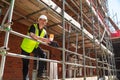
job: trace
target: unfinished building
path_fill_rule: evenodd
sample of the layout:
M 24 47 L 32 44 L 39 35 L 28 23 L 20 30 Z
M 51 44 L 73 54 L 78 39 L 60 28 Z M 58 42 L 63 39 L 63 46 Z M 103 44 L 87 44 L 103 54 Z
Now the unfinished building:
M 107 0 L 1 0 L 0 3 L 1 14 L 0 17 L 1 24 L 0 29 L 0 51 L 1 57 L 0 76 L 0 80 L 22 80 L 21 64 L 21 58 L 24 58 L 31 59 L 30 70 L 29 72 L 30 80 L 36 80 L 36 77 L 32 75 L 34 74 L 32 67 L 33 67 L 32 62 L 34 60 L 42 60 L 47 62 L 47 73 L 44 75 L 48 76 L 48 80 L 103 80 L 115 80 L 116 78 L 116 69 L 112 45 L 110 37 L 109 23 L 108 16 L 109 18 Z M 30 25 L 37 22 L 36 21 L 41 13 L 47 15 L 48 19 L 48 23 L 46 29 L 48 33 L 48 35 L 50 34 L 54 34 L 55 38 L 54 37 L 54 41 L 58 42 L 59 46 L 60 47 L 55 47 L 49 46 L 44 43 L 40 44 L 44 50 L 47 54 L 47 59 L 38 58 L 30 56 L 24 56 L 20 54 L 21 48 L 20 50 L 20 45 L 23 37 L 30 38 L 32 37 L 26 35 L 27 30 Z

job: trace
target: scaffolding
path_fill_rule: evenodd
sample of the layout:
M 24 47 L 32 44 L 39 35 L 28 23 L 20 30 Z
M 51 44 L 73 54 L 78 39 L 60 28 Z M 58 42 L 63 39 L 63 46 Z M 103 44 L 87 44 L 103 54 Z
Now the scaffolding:
M 20 0 L 11 0 L 11 3 L 6 0 L 1 0 L 0 2 L 4 3 L 0 5 L 6 4 L 7 5 L 7 9 L 6 14 L 3 19 L 0 27 L 0 31 L 5 31 L 6 33 L 5 38 L 4 45 L 0 47 L 1 60 L 0 75 L 0 80 L 3 80 L 3 76 L 5 65 L 7 55 L 8 56 L 36 60 L 40 60 L 45 61 L 49 63 L 51 62 L 59 64 L 63 65 L 62 66 L 62 75 L 63 76 L 58 79 L 67 80 L 71 79 L 76 80 L 85 80 L 92 79 L 97 80 L 101 79 L 110 80 L 115 80 L 116 78 L 116 70 L 115 65 L 114 56 L 112 48 L 112 44 L 110 38 L 110 33 L 108 27 L 109 26 L 107 22 L 107 10 L 106 3 L 107 5 L 107 0 L 74 0 L 76 1 L 70 0 L 58 0 L 60 1 L 54 0 L 25 0 L 24 4 L 20 4 Z M 8 51 L 8 47 L 9 37 L 10 33 L 17 36 L 21 37 L 25 38 L 24 37 L 32 39 L 32 38 L 28 36 L 15 31 L 11 29 L 13 14 L 14 11 L 15 16 L 19 16 L 13 20 L 14 23 L 19 21 L 19 22 L 24 24 L 25 18 L 28 22 L 25 23 L 34 23 L 35 21 L 34 17 L 35 19 L 39 14 L 46 14 L 48 17 L 50 22 L 49 23 L 48 30 L 47 28 L 48 33 L 52 33 L 55 34 L 55 37 L 57 41 L 62 42 L 62 46 L 56 49 L 61 51 L 62 56 L 62 60 L 58 60 L 38 58 L 30 56 L 26 56 L 14 53 L 12 53 Z M 15 6 L 24 11 L 26 8 L 25 7 L 29 5 L 33 6 L 36 9 L 32 11 L 26 11 L 27 13 L 24 12 L 22 13 L 17 10 L 17 8 L 13 11 L 14 7 Z M 46 43 L 42 42 L 40 42 L 44 45 L 46 45 Z M 8 21 L 6 24 L 5 22 L 8 17 Z M 19 7 L 22 5 L 24 7 Z

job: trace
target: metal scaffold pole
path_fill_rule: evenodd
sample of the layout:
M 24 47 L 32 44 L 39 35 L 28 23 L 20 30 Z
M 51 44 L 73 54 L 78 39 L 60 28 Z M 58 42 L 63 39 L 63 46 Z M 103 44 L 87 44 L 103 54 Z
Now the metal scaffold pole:
M 5 54 L 2 55 L 1 65 L 0 66 L 1 66 L 0 69 L 0 80 L 2 80 L 3 75 L 4 71 L 5 64 L 6 58 L 6 54 L 5 56 L 6 53 L 5 51 Z M 8 8 L 8 11 L 6 15 L 8 14 L 9 11 L 8 19 L 8 23 L 10 23 L 12 20 L 13 11 L 15 0 L 11 0 L 10 11 Z M 5 35 L 4 48 L 6 51 L 8 47 L 8 45 L 9 36 L 10 32 L 8 30 Z M 10 26 L 9 24 L 8 28 L 12 27 Z M 5 21 L 5 20 L 4 19 L 4 21 Z M 3 25 L 3 24 L 2 23 L 2 25 Z
M 62 41 L 63 46 L 61 47 L 63 47 L 62 54 L 62 62 L 63 60 L 62 67 L 62 80 L 65 80 L 66 73 L 65 64 L 65 21 L 64 17 L 65 7 L 65 0 L 63 0 L 62 3 L 62 20 L 63 32 L 63 43 Z
M 104 61 L 104 53 L 105 55 L 104 51 L 102 51 L 103 53 L 101 57 L 102 57 L 102 62 L 103 72 L 103 76 L 105 76 L 105 70 L 104 66 L 105 68 Z
M 98 54 L 96 50 L 96 46 L 95 42 L 97 34 L 96 36 L 95 22 L 95 19 L 94 14 L 92 10 L 93 4 L 95 4 L 91 1 L 93 0 L 90 0 L 90 11 L 91 15 L 92 25 L 91 23 L 92 29 L 93 38 L 92 42 L 93 46 L 91 47 L 93 47 L 93 51 L 95 55 L 96 63 L 95 61 L 96 65 L 96 70 L 97 80 L 98 80 L 99 76 L 99 72 L 97 71 L 99 71 L 98 64 Z M 97 17 L 97 19 L 98 19 L 98 18 Z M 99 35 L 99 32 L 98 33 Z
M 76 47 L 75 51 L 77 54 L 78 50 L 77 52 L 78 46 L 78 33 L 76 31 Z M 74 74 L 74 78 L 76 78 L 76 74 L 77 70 L 76 72 L 76 67 L 75 65 Z M 75 55 L 75 62 L 73 63 L 77 64 L 77 55 Z
M 82 34 L 82 45 L 83 57 L 83 64 L 84 74 L 83 72 L 84 76 L 84 80 L 86 80 L 86 61 L 85 54 L 86 56 L 85 51 L 85 44 L 84 39 L 85 41 L 85 35 L 83 31 L 84 27 L 83 26 L 83 17 L 82 12 L 83 14 L 82 9 L 83 9 L 82 4 L 82 0 L 80 0 L 80 10 L 81 16 L 80 14 L 81 20 L 81 26 L 82 30 L 81 28 Z
M 112 60 L 113 72 L 114 79 L 118 78 L 117 77 L 116 67 L 114 55 L 112 56 Z

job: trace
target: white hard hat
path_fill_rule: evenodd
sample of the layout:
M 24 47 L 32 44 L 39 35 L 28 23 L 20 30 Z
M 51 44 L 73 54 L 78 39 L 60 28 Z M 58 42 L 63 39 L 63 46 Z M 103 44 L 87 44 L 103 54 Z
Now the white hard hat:
M 47 16 L 45 15 L 40 15 L 39 19 L 43 19 L 47 20 Z

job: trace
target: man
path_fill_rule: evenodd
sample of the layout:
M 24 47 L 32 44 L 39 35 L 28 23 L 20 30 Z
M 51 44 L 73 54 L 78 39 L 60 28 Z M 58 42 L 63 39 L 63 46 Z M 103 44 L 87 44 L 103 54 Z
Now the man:
M 47 58 L 46 57 L 46 55 L 43 51 L 39 46 L 40 43 L 36 41 L 41 41 L 43 42 L 50 43 L 50 40 L 46 38 L 46 34 L 47 34 L 45 29 L 44 28 L 48 21 L 46 16 L 45 15 L 41 15 L 38 19 L 38 23 L 36 24 L 31 25 L 31 26 L 28 31 L 28 35 L 31 36 L 32 39 L 35 39 L 33 40 L 26 38 L 24 38 L 21 45 L 22 52 L 20 53 L 23 55 L 29 56 L 31 52 L 32 53 L 33 53 L 35 57 Z M 23 80 L 27 80 L 28 76 L 29 59 L 24 59 L 24 58 L 22 59 L 23 63 Z M 47 63 L 43 61 L 39 61 L 38 73 L 37 76 L 40 77 L 41 77 L 46 64 Z M 33 63 L 36 64 L 36 61 Z

